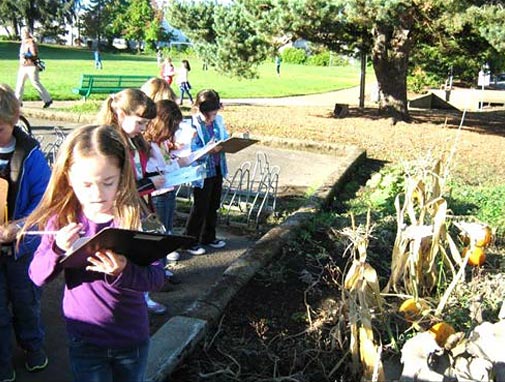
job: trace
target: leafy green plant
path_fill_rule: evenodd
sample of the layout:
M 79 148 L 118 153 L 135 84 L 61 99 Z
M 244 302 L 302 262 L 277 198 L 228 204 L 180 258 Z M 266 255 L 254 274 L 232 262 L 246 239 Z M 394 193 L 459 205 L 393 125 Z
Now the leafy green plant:
M 326 52 L 322 52 L 314 55 L 309 56 L 307 63 L 311 65 L 322 66 L 329 66 L 330 64 L 330 53 L 331 52 L 327 51 Z
M 496 234 L 498 238 L 503 239 L 505 232 L 505 216 L 502 211 L 505 211 L 505 186 L 501 185 L 477 186 L 471 186 L 460 183 L 454 183 L 452 186 L 451 200 L 453 213 L 457 215 L 472 215 L 481 221 L 485 221 L 492 226 L 497 228 Z
M 419 67 L 416 67 L 412 72 L 407 78 L 407 86 L 409 90 L 419 94 L 425 93 L 427 89 L 437 87 L 441 83 L 438 77 L 429 74 L 425 71 Z
M 284 49 L 282 53 L 282 57 L 283 61 L 287 63 L 298 64 L 303 64 L 307 61 L 307 56 L 305 50 L 296 48 L 292 48 L 290 47 L 285 49 Z

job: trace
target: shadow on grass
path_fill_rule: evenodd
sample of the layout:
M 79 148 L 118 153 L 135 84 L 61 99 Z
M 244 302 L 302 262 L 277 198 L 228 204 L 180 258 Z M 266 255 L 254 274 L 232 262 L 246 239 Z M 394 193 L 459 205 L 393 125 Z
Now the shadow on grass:
M 467 112 L 463 124 L 463 130 L 475 132 L 482 134 L 505 136 L 505 110 L 500 109 L 482 112 Z M 433 124 L 438 125 L 442 128 L 455 129 L 459 127 L 463 113 L 462 111 L 448 110 L 436 110 L 438 109 L 424 110 L 416 109 L 408 111 L 411 117 L 410 125 L 414 128 L 419 125 L 426 124 Z M 365 118 L 371 120 L 381 120 L 388 121 L 390 118 L 379 113 L 378 109 L 373 107 L 363 108 L 352 107 L 346 116 L 340 119 L 357 118 Z M 330 111 L 326 115 L 317 114 L 313 116 L 328 119 L 335 119 Z

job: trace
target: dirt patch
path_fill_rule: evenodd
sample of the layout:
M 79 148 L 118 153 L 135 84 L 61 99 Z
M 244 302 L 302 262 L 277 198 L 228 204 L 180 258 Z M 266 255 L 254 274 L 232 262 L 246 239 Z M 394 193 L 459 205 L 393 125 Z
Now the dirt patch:
M 462 128 L 458 130 L 462 116 L 461 112 L 426 110 L 411 110 L 412 123 L 398 123 L 393 125 L 389 119 L 380 118 L 376 109 L 368 108 L 363 109 L 351 108 L 346 118 L 336 119 L 331 116 L 332 109 L 320 107 L 301 107 L 229 106 L 224 109 L 223 114 L 231 132 L 240 132 L 249 131 L 253 134 L 339 144 L 352 144 L 366 150 L 369 158 L 385 161 L 397 162 L 417 158 L 430 150 L 438 154 L 449 155 L 452 149 L 456 148 L 453 160 L 453 177 L 464 177 L 467 182 L 477 184 L 505 177 L 505 168 L 502 164 L 501 155 L 505 148 L 505 110 L 497 110 L 480 113 L 466 113 Z M 473 170 L 478 164 L 478 171 Z

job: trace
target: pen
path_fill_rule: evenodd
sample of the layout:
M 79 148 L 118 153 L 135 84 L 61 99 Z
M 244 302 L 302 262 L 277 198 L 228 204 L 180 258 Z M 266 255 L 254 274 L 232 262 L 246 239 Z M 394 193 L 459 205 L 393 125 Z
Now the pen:
M 25 234 L 23 235 L 55 235 L 60 231 L 27 231 L 23 233 Z M 80 231 L 79 233 L 80 235 L 84 235 L 85 233 L 85 231 Z

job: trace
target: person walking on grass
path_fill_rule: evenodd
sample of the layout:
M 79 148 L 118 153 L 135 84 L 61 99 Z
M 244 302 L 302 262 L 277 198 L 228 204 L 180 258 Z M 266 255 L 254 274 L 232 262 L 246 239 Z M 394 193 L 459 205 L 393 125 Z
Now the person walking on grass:
M 180 92 L 180 105 L 183 105 L 184 96 L 186 93 L 189 99 L 191 105 L 193 104 L 193 100 L 192 96 L 190 92 L 191 86 L 189 82 L 188 75 L 191 70 L 190 64 L 188 60 L 182 60 L 180 69 L 177 74 L 177 82 L 179 86 Z
M 49 93 L 40 81 L 39 74 L 39 70 L 36 64 L 36 60 L 38 59 L 38 47 L 28 28 L 24 27 L 21 31 L 21 36 L 22 40 L 19 55 L 20 61 L 15 92 L 16 97 L 22 105 L 25 81 L 28 77 L 31 83 L 37 91 L 40 97 L 44 103 L 42 108 L 48 108 L 53 102 Z
M 220 148 L 215 148 L 201 158 L 198 163 L 206 163 L 206 172 L 204 180 L 193 183 L 193 193 L 194 201 L 186 225 L 185 234 L 197 238 L 198 244 L 186 250 L 193 255 L 201 255 L 206 253 L 205 245 L 215 248 L 223 248 L 227 242 L 216 237 L 216 231 L 218 215 L 217 214 L 220 204 L 223 180 L 227 175 L 227 164 L 224 152 L 220 152 Z M 192 151 L 198 150 L 213 140 L 225 140 L 229 136 L 224 124 L 224 120 L 218 113 L 221 108 L 220 97 L 215 90 L 208 89 L 198 92 L 194 106 L 195 113 L 192 117 L 192 124 L 197 133 L 194 136 L 191 146 Z
M 97 47 L 94 52 L 94 61 L 95 69 L 101 70 L 103 69 L 102 58 L 101 53 L 99 48 Z
M 166 57 L 163 62 L 161 66 L 160 77 L 164 79 L 170 87 L 171 83 L 172 84 L 174 76 L 175 76 L 175 70 L 174 66 L 170 57 Z
M 144 297 L 145 291 L 159 290 L 164 282 L 163 266 L 158 262 L 145 266 L 136 265 L 122 255 L 103 248 L 97 248 L 93 256 L 87 257 L 88 265 L 84 268 L 63 268 L 59 263 L 66 253 L 81 236 L 90 237 L 107 227 L 113 227 L 136 230 L 140 227 L 140 206 L 128 149 L 119 132 L 112 126 L 96 126 L 90 125 L 75 129 L 67 138 L 59 153 L 47 190 L 40 204 L 27 220 L 24 230 L 34 226 L 56 233 L 44 235 L 30 266 L 30 277 L 39 287 L 55 279 L 64 271 L 63 312 L 67 328 L 70 364 L 74 382 L 103 381 L 144 381 L 150 338 L 148 313 Z
M 280 55 L 276 55 L 275 58 L 276 73 L 279 78 L 281 74 L 281 69 L 282 57 Z
M 23 237 L 16 246 L 16 238 L 20 228 L 20 222 L 30 214 L 40 201 L 45 191 L 50 175 L 50 170 L 37 141 L 27 135 L 19 127 L 15 127 L 20 114 L 19 103 L 12 89 L 0 83 L 0 176 L 8 186 L 0 196 L 4 214 L 0 229 L 0 381 L 9 382 L 15 380 L 16 374 L 12 361 L 12 334 L 14 333 L 18 344 L 25 353 L 25 368 L 31 372 L 42 370 L 48 365 L 48 358 L 43 348 L 44 334 L 41 319 L 41 291 L 29 278 L 28 269 L 34 253 L 41 240 L 36 237 Z

